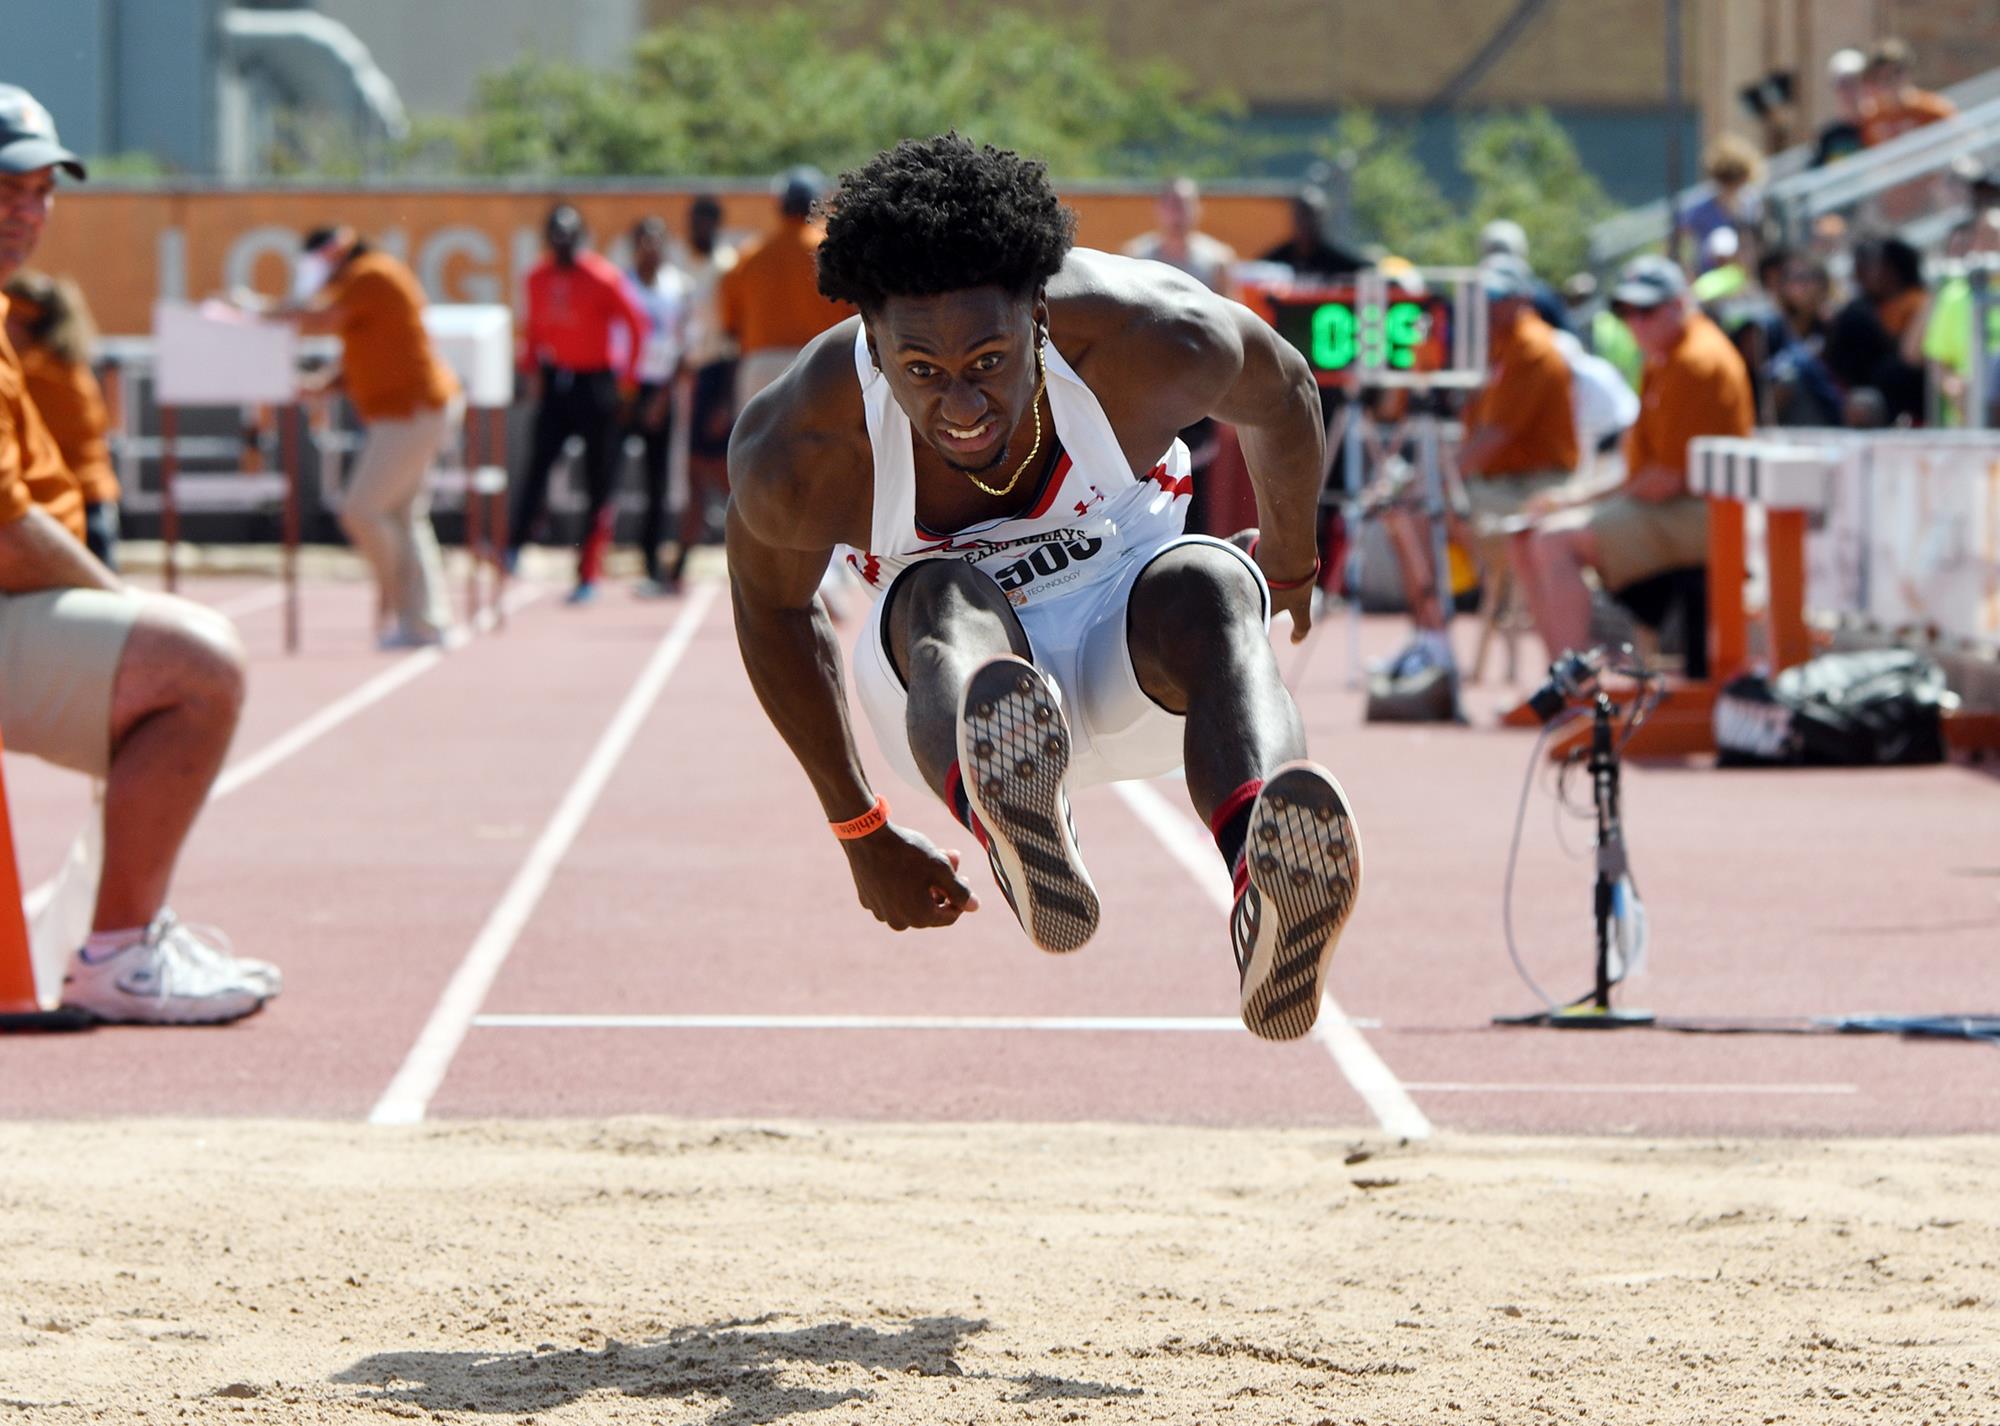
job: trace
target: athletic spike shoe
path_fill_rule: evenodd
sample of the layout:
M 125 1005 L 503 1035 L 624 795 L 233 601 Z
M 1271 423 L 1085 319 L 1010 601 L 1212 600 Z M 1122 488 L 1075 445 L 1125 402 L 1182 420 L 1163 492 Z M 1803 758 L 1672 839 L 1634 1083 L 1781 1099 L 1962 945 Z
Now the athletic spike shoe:
M 1241 1012 L 1246 1027 L 1263 1039 L 1290 1040 L 1306 1035 L 1316 1020 L 1332 955 L 1359 893 L 1361 846 L 1342 788 L 1326 769 L 1306 760 L 1282 764 L 1266 780 L 1254 804 L 1229 928 L 1241 979 Z
M 961 772 L 968 803 L 981 830 L 995 878 L 1031 941 L 1046 952 L 1065 953 L 1081 947 L 1096 930 L 1101 912 L 1096 890 L 1080 858 L 1064 782 L 1071 756 L 1071 734 L 1054 687 L 1040 670 L 1020 658 L 1005 654 L 983 664 L 968 681 L 961 699 L 957 736 Z

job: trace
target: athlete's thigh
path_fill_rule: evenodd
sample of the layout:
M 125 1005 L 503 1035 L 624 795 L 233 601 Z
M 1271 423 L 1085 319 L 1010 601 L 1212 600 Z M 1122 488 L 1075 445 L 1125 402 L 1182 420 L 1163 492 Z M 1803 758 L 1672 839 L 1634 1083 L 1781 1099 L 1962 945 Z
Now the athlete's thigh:
M 970 653 L 1010 651 L 1033 661 L 1034 647 L 1005 593 L 992 577 L 965 560 L 933 559 L 916 562 L 898 574 L 881 596 L 883 645 L 899 680 L 907 684 L 911 649 L 918 641 L 933 638 Z
M 1153 646 L 1185 637 L 1183 600 L 1157 598 L 1182 562 L 1196 561 L 1225 591 L 1233 581 L 1244 581 L 1247 616 L 1266 632 L 1270 621 L 1270 598 L 1258 568 L 1240 548 L 1208 535 L 1185 535 L 1168 542 L 1148 556 L 1133 558 L 1128 569 L 1107 588 L 1077 635 L 1075 687 L 1080 711 L 1093 731 L 1112 738 L 1161 713 L 1178 727 L 1183 710 L 1149 677 Z
M 1263 636 L 1269 629 L 1271 603 L 1264 576 L 1245 551 L 1233 544 L 1206 536 L 1184 536 L 1162 548 L 1140 571 L 1129 598 L 1125 621 L 1129 661 L 1148 697 L 1174 708 L 1184 707 L 1182 692 L 1226 640 Z

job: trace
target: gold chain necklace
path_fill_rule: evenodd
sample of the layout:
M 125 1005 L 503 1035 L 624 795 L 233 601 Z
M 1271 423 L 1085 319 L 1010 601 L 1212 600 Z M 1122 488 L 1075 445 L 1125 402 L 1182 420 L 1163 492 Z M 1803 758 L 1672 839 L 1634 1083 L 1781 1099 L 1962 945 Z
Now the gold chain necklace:
M 963 472 L 974 486 L 991 497 L 1003 497 L 1011 492 L 1038 453 L 1042 434 L 1040 406 L 1046 387 L 1046 365 L 1044 349 L 1038 346 L 1037 355 L 1040 378 L 1032 404 L 1035 423 L 1034 441 L 1030 451 L 1004 486 L 989 486 L 970 472 Z

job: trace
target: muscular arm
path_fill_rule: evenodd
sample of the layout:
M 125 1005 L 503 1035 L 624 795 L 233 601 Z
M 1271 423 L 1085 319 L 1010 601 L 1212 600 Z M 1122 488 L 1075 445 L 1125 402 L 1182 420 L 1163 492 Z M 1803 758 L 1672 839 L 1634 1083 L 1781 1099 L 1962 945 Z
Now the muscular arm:
M 1303 576 L 1313 568 L 1317 547 L 1316 513 L 1324 471 L 1324 433 L 1316 383 L 1303 357 L 1251 310 L 1232 302 L 1226 304 L 1241 357 L 1233 379 L 1215 402 L 1212 414 L 1236 427 L 1260 514 L 1259 561 L 1274 578 L 1289 580 Z
M 733 495 L 726 528 L 730 584 L 740 652 L 759 702 L 805 772 L 829 821 L 848 821 L 870 810 L 876 801 L 851 736 L 837 639 L 816 590 L 855 496 L 837 475 L 854 455 L 838 441 L 793 430 L 778 434 L 786 418 L 777 414 L 793 394 L 783 386 L 767 390 L 746 409 L 728 453 Z M 842 842 L 861 903 L 893 930 L 950 924 L 978 904 L 958 872 L 958 852 L 941 852 L 920 833 L 891 822 L 862 837 Z
M 740 652 L 760 704 L 810 780 L 829 821 L 849 820 L 866 812 L 875 800 L 852 740 L 843 688 L 841 655 L 832 624 L 816 591 L 833 549 L 831 540 L 816 550 L 787 547 L 817 540 L 802 540 L 781 525 L 783 513 L 769 491 L 756 489 L 754 476 L 740 470 L 736 450 L 731 450 L 732 486 L 744 493 L 730 505 L 726 527 L 729 579 Z

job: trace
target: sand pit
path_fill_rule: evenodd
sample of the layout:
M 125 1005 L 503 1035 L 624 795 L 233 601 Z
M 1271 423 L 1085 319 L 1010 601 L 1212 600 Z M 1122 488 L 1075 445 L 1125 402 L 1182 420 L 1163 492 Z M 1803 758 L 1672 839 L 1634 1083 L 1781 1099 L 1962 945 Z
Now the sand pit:
M 0 1422 L 355 1422 L 383 1420 L 700 1423 L 1328 1423 L 2000 1421 L 2000 1140 L 1726 1143 L 1462 1139 L 1405 1148 L 1323 1132 L 1227 1132 L 1119 1127 L 719 1125 L 624 1119 L 597 1123 L 441 1125 L 406 1131 L 294 1123 L 0 1125 Z

